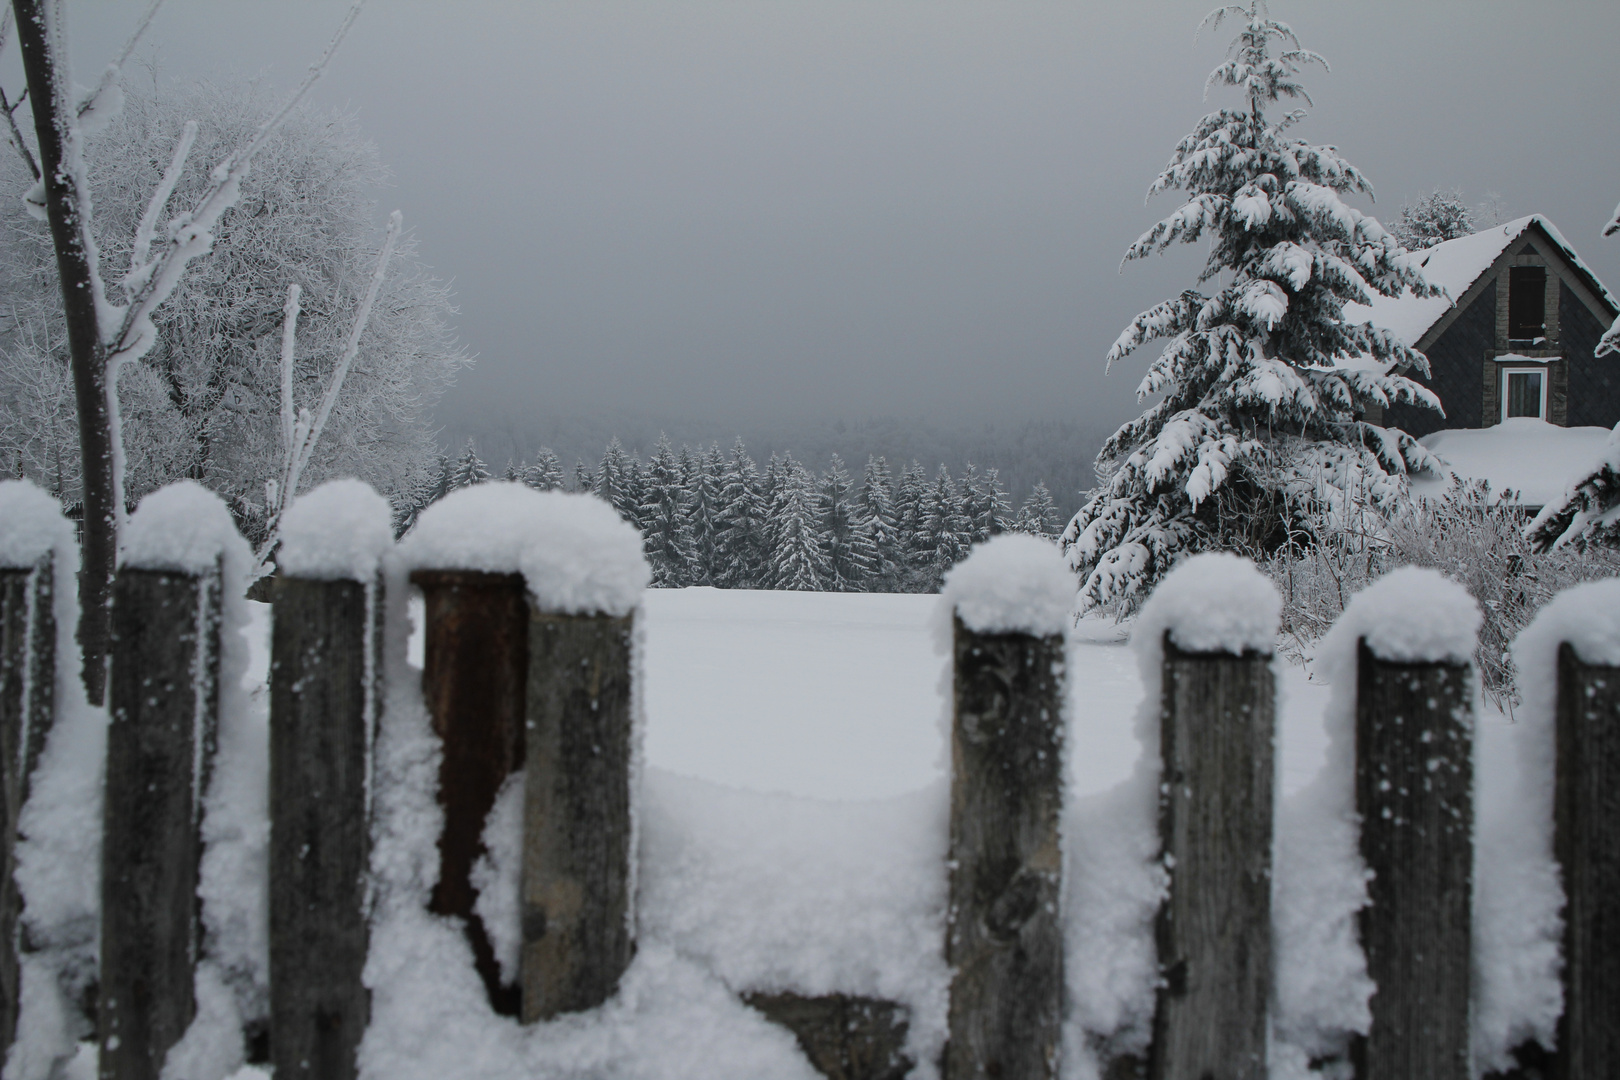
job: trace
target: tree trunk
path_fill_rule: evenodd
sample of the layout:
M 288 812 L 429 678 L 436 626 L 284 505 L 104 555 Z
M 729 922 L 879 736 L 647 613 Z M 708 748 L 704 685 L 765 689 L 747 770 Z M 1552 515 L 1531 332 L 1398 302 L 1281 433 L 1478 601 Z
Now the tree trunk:
M 106 391 L 106 353 L 96 315 L 91 261 L 83 243 L 82 212 L 71 179 L 62 169 L 67 134 L 58 115 L 76 107 L 72 99 L 59 100 L 66 87 L 65 59 L 52 54 L 46 32 L 44 5 L 40 0 L 14 0 L 13 7 L 39 147 L 49 223 L 59 272 L 74 383 L 81 456 L 83 527 L 79 638 L 83 656 L 83 677 L 90 702 L 101 704 L 105 688 L 111 585 L 115 568 L 117 513 L 113 497 L 113 449 Z

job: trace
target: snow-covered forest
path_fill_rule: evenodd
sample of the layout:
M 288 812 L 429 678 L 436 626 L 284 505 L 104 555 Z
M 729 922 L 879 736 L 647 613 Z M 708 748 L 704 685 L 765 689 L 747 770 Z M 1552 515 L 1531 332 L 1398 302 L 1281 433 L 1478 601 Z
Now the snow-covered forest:
M 642 532 L 655 586 L 886 592 L 934 592 L 947 572 L 974 545 L 1006 530 L 1055 539 L 1061 523 L 1051 492 L 1040 481 L 1015 510 L 995 468 L 981 469 L 970 463 L 962 475 L 953 477 L 943 464 L 931 474 L 914 460 L 895 476 L 884 458 L 869 458 L 857 478 L 835 453 L 820 474 L 790 455 L 773 455 L 761 468 L 739 438 L 730 449 L 675 447 L 662 438 L 648 461 L 624 449 L 615 438 L 594 468 L 577 460 L 569 471 L 551 450 L 542 447 L 531 461 L 509 462 L 499 477 L 537 489 L 595 493 Z M 458 458 L 443 458 L 437 484 L 399 521 L 402 532 L 422 509 L 451 492 L 495 477 L 470 439 Z

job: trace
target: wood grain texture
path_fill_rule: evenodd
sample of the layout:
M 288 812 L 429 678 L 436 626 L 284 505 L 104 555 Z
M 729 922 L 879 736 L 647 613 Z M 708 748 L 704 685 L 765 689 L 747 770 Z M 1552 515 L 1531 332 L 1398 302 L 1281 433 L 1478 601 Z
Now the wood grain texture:
M 277 576 L 271 589 L 274 606 L 270 679 L 270 1059 L 277 1077 L 316 1080 L 351 1080 L 357 1073 L 355 1055 L 369 1018 L 369 994 L 361 979 L 369 941 L 365 906 L 369 851 L 369 765 L 379 691 L 382 585 L 376 583 L 369 603 L 365 584 L 345 580 L 315 581 Z
M 215 747 L 217 727 L 220 589 L 218 569 L 201 577 L 172 572 L 124 568 L 114 582 L 102 883 L 102 930 L 98 1028 L 101 1080 L 158 1080 L 168 1050 L 184 1033 L 194 1014 L 193 970 L 200 944 L 198 881 L 202 804 Z
M 0 992 L 0 1054 L 15 1038 L 18 1009 L 21 898 L 14 882 L 16 840 L 21 811 L 28 798 L 29 781 L 54 718 L 56 625 L 53 612 L 54 576 L 52 559 L 48 556 L 31 569 L 0 569 L 0 788 L 0 807 L 5 815 L 0 825 Z
M 1057 1076 L 1063 997 L 1063 940 L 1059 902 L 1061 888 L 1062 716 L 1065 656 L 1062 637 L 973 633 L 955 618 L 949 884 L 950 900 L 945 959 L 954 970 L 949 999 L 949 1038 L 943 1070 L 948 1080 L 982 1077 L 1027 1080 Z
M 1567 642 L 1559 648 L 1556 734 L 1555 852 L 1561 867 L 1566 897 L 1564 948 L 1565 1007 L 1552 1074 L 1561 1080 L 1620 1075 L 1620 841 L 1620 668 L 1585 664 Z
M 521 1005 L 518 987 L 502 985 L 499 967 L 481 919 L 473 912 L 477 894 L 470 882 L 471 867 L 484 851 L 482 835 L 489 812 L 503 783 L 524 761 L 524 706 L 528 664 L 528 605 L 522 575 L 458 571 L 417 570 L 410 579 L 423 590 L 425 612 L 423 691 L 435 732 L 444 740 L 438 797 L 446 816 L 439 842 L 441 873 L 430 899 L 430 911 L 463 920 L 479 973 L 497 1013 L 516 1016 Z
M 1274 787 L 1275 695 L 1271 656 L 1189 653 L 1175 647 L 1167 630 L 1164 638 L 1161 728 L 1160 838 L 1170 876 L 1169 893 L 1156 921 L 1156 936 L 1162 980 L 1158 993 L 1147 1069 L 1151 1080 L 1264 1080 L 1267 1074 L 1267 1014 L 1272 988 L 1271 864 Z
M 746 1003 L 793 1033 L 813 1067 L 830 1080 L 903 1080 L 915 1064 L 902 1052 L 910 1025 L 905 1009 L 894 1002 L 859 996 L 838 994 L 809 997 L 791 993 L 751 993 L 743 996 Z
M 630 905 L 632 704 L 631 667 L 633 616 L 563 615 L 534 611 L 529 627 L 530 644 L 522 886 L 522 1015 L 525 1023 L 598 1006 L 614 993 L 634 951 Z
M 1368 906 L 1359 914 L 1360 935 L 1376 990 L 1371 1000 L 1372 1030 L 1352 1043 L 1352 1057 L 1359 1080 L 1422 1076 L 1428 1080 L 1468 1080 L 1471 931 L 1473 797 L 1472 752 L 1473 730 L 1471 674 L 1468 665 L 1395 663 L 1377 658 L 1363 642 L 1358 646 L 1356 806 L 1362 820 L 1360 851 L 1371 874 Z

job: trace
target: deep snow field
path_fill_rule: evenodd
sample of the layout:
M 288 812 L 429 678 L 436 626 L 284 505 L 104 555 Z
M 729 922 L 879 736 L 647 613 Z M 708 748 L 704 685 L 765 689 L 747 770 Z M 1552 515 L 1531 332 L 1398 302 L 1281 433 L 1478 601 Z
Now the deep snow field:
M 935 619 L 939 598 L 934 595 L 802 593 L 689 588 L 646 592 L 646 755 L 651 767 L 738 788 L 832 799 L 881 799 L 921 788 L 944 775 L 947 657 L 935 646 Z M 1068 670 L 1072 721 L 1068 744 L 1073 796 L 1102 791 L 1126 780 L 1141 750 L 1132 729 L 1142 690 L 1134 651 L 1126 647 L 1129 627 L 1099 617 L 1080 622 Z M 1326 737 L 1321 721 L 1328 691 L 1299 666 L 1279 665 L 1282 792 L 1290 793 L 1311 779 L 1324 761 Z

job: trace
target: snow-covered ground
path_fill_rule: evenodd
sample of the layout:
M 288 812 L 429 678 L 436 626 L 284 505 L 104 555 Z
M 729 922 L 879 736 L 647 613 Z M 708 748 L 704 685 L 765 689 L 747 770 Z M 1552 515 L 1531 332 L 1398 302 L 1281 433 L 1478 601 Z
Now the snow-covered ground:
M 646 593 L 647 762 L 652 767 L 742 789 L 835 799 L 881 798 L 916 790 L 945 775 L 946 656 L 936 650 L 934 620 L 939 597 L 926 595 L 801 593 L 690 588 Z M 1071 792 L 1078 796 L 1107 789 L 1126 779 L 1140 753 L 1132 726 L 1142 692 L 1135 654 L 1124 646 L 1128 629 L 1107 619 L 1083 620 L 1071 653 Z M 1290 792 L 1311 779 L 1325 758 L 1322 716 L 1328 692 L 1301 667 L 1281 667 L 1281 754 L 1283 791 Z

